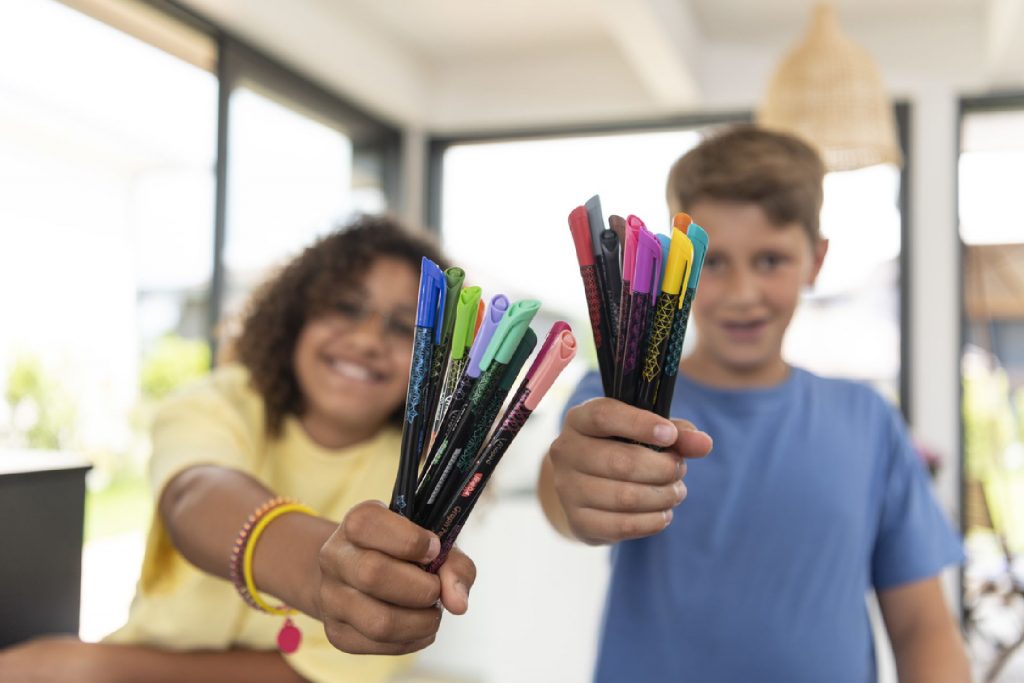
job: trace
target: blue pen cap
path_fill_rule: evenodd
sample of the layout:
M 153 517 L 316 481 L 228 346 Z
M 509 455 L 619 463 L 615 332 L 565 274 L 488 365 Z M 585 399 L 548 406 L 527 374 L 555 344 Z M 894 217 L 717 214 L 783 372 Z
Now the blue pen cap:
M 693 262 L 689 279 L 686 286 L 691 289 L 696 289 L 698 284 L 704 260 L 708 245 L 708 237 L 705 230 L 695 223 L 691 223 L 687 228 L 686 232 L 687 236 L 692 242 L 694 251 Z
M 418 298 L 416 323 L 417 327 L 429 327 L 435 330 L 435 343 L 440 344 L 442 331 L 440 325 L 436 325 L 439 313 L 443 311 L 446 296 L 447 282 L 444 274 L 436 264 L 426 257 L 422 257 L 421 266 L 421 274 Z
M 485 312 L 483 321 L 471 347 L 466 373 L 471 377 L 479 377 L 482 371 L 480 364 L 486 350 L 499 324 L 510 306 L 509 298 L 499 293 L 492 298 Z
M 671 236 L 659 233 L 656 236 L 660 244 L 662 253 L 661 264 L 657 280 L 654 284 L 654 291 L 659 292 L 661 291 L 671 243 Z

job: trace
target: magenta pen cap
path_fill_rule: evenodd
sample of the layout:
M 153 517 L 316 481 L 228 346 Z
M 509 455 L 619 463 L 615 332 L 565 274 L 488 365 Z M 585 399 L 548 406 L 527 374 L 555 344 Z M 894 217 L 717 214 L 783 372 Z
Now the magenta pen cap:
M 532 377 L 549 349 L 562 332 L 567 330 L 571 331 L 571 328 L 567 322 L 559 320 L 554 323 L 550 329 L 544 341 L 533 362 L 527 372 L 524 378 L 528 379 Z
M 661 246 L 655 235 L 646 229 L 639 233 L 637 244 L 636 263 L 631 284 L 633 292 L 647 294 L 656 295 L 656 289 L 654 281 L 660 275 L 661 263 Z

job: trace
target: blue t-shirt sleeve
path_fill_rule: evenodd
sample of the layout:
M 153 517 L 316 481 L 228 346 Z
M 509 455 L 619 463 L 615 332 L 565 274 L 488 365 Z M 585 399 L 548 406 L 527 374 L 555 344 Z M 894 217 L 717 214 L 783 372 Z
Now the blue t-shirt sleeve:
M 579 382 L 570 398 L 563 408 L 559 421 L 559 425 L 563 424 L 566 414 L 569 409 L 586 401 L 595 398 L 604 396 L 603 386 L 600 375 L 597 371 L 589 371 Z
M 872 555 L 872 582 L 877 591 L 935 576 L 947 565 L 962 563 L 964 555 L 960 537 L 953 529 L 934 497 L 924 465 L 912 446 L 902 419 L 887 406 L 888 420 L 884 443 L 886 452 L 882 470 L 881 509 L 878 529 Z

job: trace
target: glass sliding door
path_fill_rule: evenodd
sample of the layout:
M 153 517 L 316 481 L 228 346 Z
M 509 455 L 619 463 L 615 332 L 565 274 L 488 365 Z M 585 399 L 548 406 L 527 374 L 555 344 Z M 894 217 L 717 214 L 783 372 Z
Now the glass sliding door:
M 964 340 L 961 359 L 964 503 L 963 520 L 968 559 L 964 572 L 964 604 L 968 640 L 977 669 L 977 680 L 1006 682 L 1024 679 L 1024 217 L 1019 208 L 1020 183 L 1024 173 L 1024 97 L 1015 102 L 982 102 L 966 107 L 961 123 L 961 145 L 959 165 L 959 236 L 962 242 L 962 265 Z

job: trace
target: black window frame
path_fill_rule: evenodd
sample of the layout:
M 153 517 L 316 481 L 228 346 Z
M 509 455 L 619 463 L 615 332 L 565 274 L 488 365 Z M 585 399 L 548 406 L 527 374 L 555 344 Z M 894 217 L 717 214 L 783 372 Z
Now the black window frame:
M 216 364 L 218 340 L 217 328 L 221 320 L 226 292 L 226 276 L 224 253 L 227 235 L 228 164 L 230 153 L 230 98 L 235 88 L 246 85 L 280 99 L 344 133 L 353 144 L 353 166 L 366 168 L 379 175 L 388 209 L 400 207 L 402 193 L 400 167 L 402 132 L 397 126 L 337 94 L 325 85 L 303 75 L 209 19 L 173 0 L 139 0 L 144 4 L 154 8 L 204 34 L 214 41 L 218 90 L 213 239 L 213 260 L 208 297 L 205 335 L 211 350 L 211 363 Z

